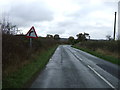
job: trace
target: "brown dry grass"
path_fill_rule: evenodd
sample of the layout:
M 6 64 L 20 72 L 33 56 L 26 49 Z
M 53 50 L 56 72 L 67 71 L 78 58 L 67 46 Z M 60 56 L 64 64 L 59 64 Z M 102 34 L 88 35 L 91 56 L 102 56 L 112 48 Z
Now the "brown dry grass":
M 93 41 L 90 41 L 82 42 L 76 45 L 79 47 L 85 48 L 91 50 L 91 51 L 95 51 L 102 54 L 115 57 L 116 58 L 120 59 L 120 40 L 116 41 L 112 41 L 102 40 L 97 40 Z
M 119 54 L 115 52 L 110 52 L 110 51 L 98 48 L 96 51 L 96 52 L 106 55 L 112 56 L 116 58 L 120 58 L 120 54 Z
M 25 65 L 30 63 L 30 61 L 26 60 L 25 61 L 18 64 L 13 65 L 9 65 L 8 68 L 7 66 L 5 70 L 4 68 L 3 75 L 9 75 L 9 74 L 17 71 L 17 70 Z
M 2 48 L 2 63 L 3 75 L 7 75 L 18 70 L 20 68 L 29 63 L 33 60 L 35 60 L 36 57 L 39 53 L 39 55 L 43 52 L 47 50 L 49 48 L 55 46 L 58 42 L 56 40 L 48 38 L 44 38 L 40 37 L 37 39 L 33 39 L 32 42 L 33 40 L 33 45 L 31 50 L 30 51 L 29 42 L 29 38 L 27 38 L 24 36 L 18 36 L 3 34 L 2 43 L 3 47 Z

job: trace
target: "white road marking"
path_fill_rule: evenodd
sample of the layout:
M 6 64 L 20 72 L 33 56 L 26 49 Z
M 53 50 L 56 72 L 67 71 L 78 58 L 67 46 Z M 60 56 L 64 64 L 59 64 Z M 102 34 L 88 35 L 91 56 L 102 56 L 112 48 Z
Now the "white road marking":
M 82 58 L 79 57 L 79 58 L 82 62 Z
M 78 59 L 82 61 L 82 58 L 79 57 L 75 54 L 74 54 Z
M 79 57 L 76 57 L 80 59 L 78 60 L 82 60 L 81 61 L 83 60 Z
M 104 81 L 112 88 L 116 90 L 114 86 L 108 81 L 103 77 L 96 71 L 90 66 L 88 65 L 87 64 L 88 68 L 89 68 L 98 76 Z
M 70 50 L 70 48 L 68 48 L 69 50 L 75 57 L 81 61 L 83 60 L 83 59 L 79 57 Z M 76 53 L 76 52 L 75 51 L 75 53 Z

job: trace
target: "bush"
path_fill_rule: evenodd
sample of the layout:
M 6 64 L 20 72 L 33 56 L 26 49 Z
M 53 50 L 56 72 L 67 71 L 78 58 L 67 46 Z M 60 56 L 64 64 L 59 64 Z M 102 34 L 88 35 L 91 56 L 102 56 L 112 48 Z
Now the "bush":
M 13 71 L 11 70 L 10 69 L 10 67 L 14 67 L 14 69 L 16 69 L 20 67 L 22 67 L 22 64 L 23 66 L 26 62 L 30 62 L 30 58 L 35 55 L 38 51 L 39 53 L 42 52 L 44 50 L 46 50 L 51 47 L 57 44 L 57 41 L 53 39 L 49 38 L 44 38 L 40 37 L 37 39 L 32 39 L 32 49 L 30 49 L 29 42 L 29 38 L 27 38 L 23 35 L 19 35 L 15 36 L 16 35 L 3 34 L 2 37 L 3 35 L 2 40 L 2 61 L 3 73 L 4 73 L 8 72 L 6 73 Z M 8 69 L 11 71 L 7 71 Z
M 118 54 L 118 57 L 120 57 L 120 41 L 103 41 L 99 40 L 101 41 L 97 40 L 99 41 L 92 41 L 82 42 L 78 44 L 76 44 L 80 47 L 87 48 L 94 51 L 97 51 L 98 49 L 109 52 L 114 54 Z
M 120 41 L 86 41 L 88 42 L 83 42 L 79 44 L 80 46 L 85 47 L 90 49 L 95 50 L 99 48 L 107 50 L 111 52 L 117 52 L 118 53 L 119 50 L 119 53 L 120 51 L 119 49 L 118 51 L 118 48 L 120 44 Z

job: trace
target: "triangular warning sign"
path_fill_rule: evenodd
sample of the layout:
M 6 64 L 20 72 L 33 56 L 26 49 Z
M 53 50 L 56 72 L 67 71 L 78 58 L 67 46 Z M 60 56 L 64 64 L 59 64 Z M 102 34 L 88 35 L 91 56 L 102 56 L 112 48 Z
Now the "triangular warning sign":
M 31 38 L 38 38 L 37 34 L 36 33 L 35 28 L 32 26 L 30 30 L 27 32 L 26 37 Z

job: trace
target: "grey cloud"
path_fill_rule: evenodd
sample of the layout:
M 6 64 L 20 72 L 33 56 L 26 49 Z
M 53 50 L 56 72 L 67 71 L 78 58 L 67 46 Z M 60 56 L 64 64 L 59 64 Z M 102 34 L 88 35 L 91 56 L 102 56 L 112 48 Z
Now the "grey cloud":
M 66 28 L 65 27 L 61 27 L 55 26 L 53 27 L 49 27 L 49 30 L 47 30 L 48 33 L 55 34 L 64 34 L 66 30 Z
M 102 35 L 104 39 L 104 37 L 109 33 L 112 33 L 113 28 L 110 27 L 112 26 L 107 26 L 103 24 L 99 23 L 96 23 L 96 25 L 82 24 L 78 23 L 78 21 L 75 22 L 75 20 L 67 22 L 59 22 L 58 25 L 60 25 L 62 27 L 63 26 L 65 31 L 64 34 L 72 35 L 76 36 L 78 33 L 82 33 L 86 32 L 90 34 L 92 37 L 93 38 L 98 37 L 99 39 Z
M 11 8 L 8 9 L 11 20 L 13 22 L 19 26 L 24 28 L 29 27 L 32 25 L 36 26 L 39 29 L 43 31 L 39 31 L 40 33 L 43 32 L 43 34 L 58 34 L 61 36 L 68 36 L 66 37 L 72 36 L 76 36 L 76 34 L 85 32 L 90 34 L 92 38 L 104 38 L 109 32 L 109 34 L 112 33 L 113 27 L 111 23 L 112 23 L 112 19 L 107 18 L 103 18 L 103 16 L 99 17 L 92 16 L 93 13 L 94 15 L 94 12 L 98 11 L 107 13 L 107 15 L 113 12 L 113 17 L 114 17 L 114 13 L 113 11 L 116 9 L 115 4 L 115 3 L 107 3 L 102 2 L 102 3 L 96 5 L 92 5 L 90 4 L 90 0 L 71 0 L 72 3 L 80 6 L 80 9 L 76 11 L 67 12 L 58 14 L 59 11 L 54 10 L 54 8 L 50 8 L 45 4 L 44 0 L 37 0 L 30 2 L 26 2 L 22 0 L 22 1 L 23 2 L 14 0 L 15 2 L 11 2 Z M 58 19 L 58 22 L 55 17 L 56 16 L 62 15 L 59 18 L 64 17 L 64 19 L 63 21 Z M 47 22 L 45 25 L 44 22 Z M 51 11 L 53 10 L 54 12 Z M 62 8 L 62 5 L 61 6 Z M 115 9 L 112 9 L 113 8 Z M 44 26 L 41 26 L 42 25 Z
M 10 16 L 16 24 L 18 24 L 22 26 L 24 26 L 28 24 L 34 23 L 34 22 L 49 21 L 53 20 L 53 12 L 47 8 L 44 4 L 45 3 L 39 2 L 25 3 L 21 2 L 23 3 L 19 3 L 13 4 L 13 5 L 10 10 L 10 12 L 9 10 Z
M 54 29 L 49 29 L 47 32 L 47 33 L 52 34 L 64 34 L 65 32 L 65 28 L 52 28 Z
M 76 21 L 72 20 L 67 20 L 69 21 L 65 21 L 55 22 L 50 24 L 48 30 L 49 28 L 48 33 L 56 34 L 57 33 L 61 35 L 68 33 L 72 35 L 72 34 L 76 33 L 74 30 L 75 26 L 76 28 L 78 24 Z
M 115 2 L 108 2 L 110 1 L 106 2 L 103 2 L 99 4 L 96 4 L 92 5 L 85 1 L 86 2 L 81 2 L 81 0 L 76 0 L 75 1 L 77 2 L 78 1 L 78 5 L 79 4 L 81 8 L 77 11 L 73 13 L 64 14 L 66 15 L 64 16 L 70 17 L 76 19 L 83 19 L 84 18 L 85 20 L 86 17 L 90 17 L 89 16 L 92 12 L 99 11 L 104 12 L 105 11 L 109 13 L 110 11 L 110 14 L 112 10 L 113 12 L 118 8 L 114 6 L 117 6 L 117 3 Z
M 56 24 L 60 27 L 68 27 L 73 26 L 78 24 L 79 23 L 74 20 L 69 20 L 67 21 L 59 22 Z
M 66 16 L 73 17 L 76 19 L 79 18 L 85 18 L 87 15 L 88 17 L 90 13 L 96 11 L 101 10 L 105 7 L 101 7 L 101 5 L 96 5 L 92 6 L 88 4 L 90 3 L 88 3 L 84 4 L 83 5 L 81 4 L 79 5 L 83 8 L 81 8 L 77 11 L 73 13 L 69 14 L 66 14 Z

